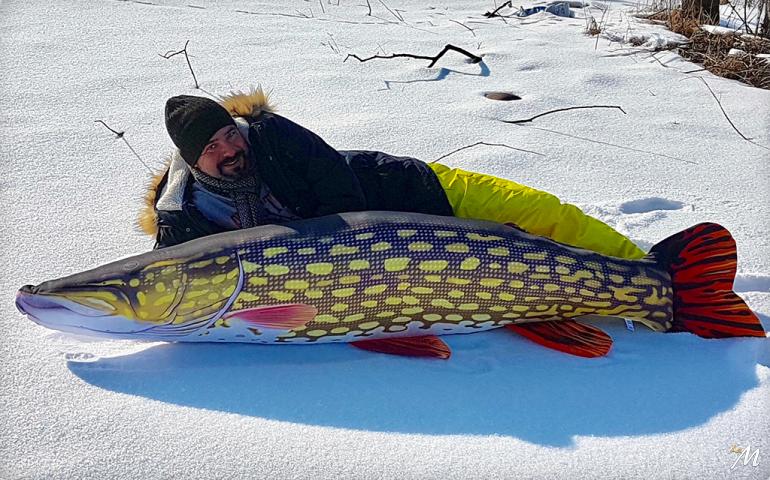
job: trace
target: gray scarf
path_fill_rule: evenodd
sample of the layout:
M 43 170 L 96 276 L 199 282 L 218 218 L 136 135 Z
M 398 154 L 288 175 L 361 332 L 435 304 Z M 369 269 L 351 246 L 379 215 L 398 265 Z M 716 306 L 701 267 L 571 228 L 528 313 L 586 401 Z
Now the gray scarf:
M 212 192 L 232 199 L 237 209 L 241 228 L 248 228 L 267 223 L 268 214 L 261 200 L 262 181 L 254 168 L 250 168 L 243 176 L 235 180 L 225 180 L 212 177 L 193 167 L 191 171 L 196 181 L 200 182 L 206 189 Z

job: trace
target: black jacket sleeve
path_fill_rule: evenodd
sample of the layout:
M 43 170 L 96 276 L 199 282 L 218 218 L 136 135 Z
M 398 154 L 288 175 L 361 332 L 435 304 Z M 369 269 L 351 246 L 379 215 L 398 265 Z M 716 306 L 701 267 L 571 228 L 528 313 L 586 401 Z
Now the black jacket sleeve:
M 306 218 L 320 216 L 348 211 L 366 210 L 366 201 L 357 177 L 342 155 L 330 146 L 314 133 L 283 117 L 272 113 L 262 115 L 250 125 L 249 140 L 257 162 L 259 170 L 275 196 L 283 203 L 293 209 L 300 216 Z

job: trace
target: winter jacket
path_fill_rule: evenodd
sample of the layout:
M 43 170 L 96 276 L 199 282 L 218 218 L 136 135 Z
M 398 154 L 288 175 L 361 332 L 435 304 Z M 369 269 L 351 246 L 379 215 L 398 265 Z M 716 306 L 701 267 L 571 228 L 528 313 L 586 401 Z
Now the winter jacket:
M 280 203 L 301 218 L 310 218 L 348 211 L 373 210 L 404 211 L 451 216 L 452 209 L 435 174 L 424 162 L 408 157 L 399 157 L 372 151 L 337 151 L 312 132 L 273 112 L 261 90 L 247 94 L 239 94 L 223 99 L 222 104 L 236 119 L 237 125 L 248 142 L 260 176 Z M 207 235 L 223 232 L 224 228 L 207 219 L 190 201 L 193 179 L 180 155 L 175 151 L 167 168 L 153 179 L 139 223 L 144 231 L 156 237 L 156 248 L 171 246 Z

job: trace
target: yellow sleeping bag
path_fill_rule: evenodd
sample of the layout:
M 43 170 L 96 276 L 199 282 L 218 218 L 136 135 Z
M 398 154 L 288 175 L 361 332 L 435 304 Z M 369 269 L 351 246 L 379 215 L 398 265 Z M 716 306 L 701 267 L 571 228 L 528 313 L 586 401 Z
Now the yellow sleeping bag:
M 579 208 L 570 204 L 562 204 L 558 198 L 553 195 L 507 180 L 488 175 L 455 169 L 436 163 L 428 164 L 436 174 L 457 217 L 487 220 L 502 223 L 512 223 L 532 234 L 547 237 L 562 243 L 594 251 L 602 254 L 631 259 L 644 257 L 645 253 L 628 239 L 604 223 L 583 213 Z

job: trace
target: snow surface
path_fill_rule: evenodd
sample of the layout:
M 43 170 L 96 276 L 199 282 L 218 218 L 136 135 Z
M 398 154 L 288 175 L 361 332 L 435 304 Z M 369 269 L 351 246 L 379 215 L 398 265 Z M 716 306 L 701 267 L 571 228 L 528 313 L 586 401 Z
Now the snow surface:
M 3 221 L 0 320 L 4 333 L 0 346 L 0 478 L 430 478 L 453 479 L 553 478 L 768 478 L 770 474 L 770 347 L 767 339 L 705 340 L 689 334 L 656 334 L 640 326 L 632 333 L 616 320 L 595 320 L 616 342 L 608 357 L 590 360 L 562 355 L 501 331 L 445 338 L 455 353 L 449 361 L 398 358 L 335 346 L 174 345 L 93 341 L 49 331 L 30 322 L 14 309 L 15 289 L 145 251 L 153 244 L 133 227 L 148 173 L 129 148 L 95 120 L 119 130 L 144 161 L 156 168 L 173 147 L 162 124 L 165 99 L 176 94 L 198 94 L 182 55 L 166 60 L 157 55 L 181 49 L 186 42 L 202 89 L 215 95 L 261 83 L 271 90 L 281 113 L 315 131 L 337 148 L 369 148 L 431 160 L 474 142 L 502 143 L 542 155 L 485 145 L 464 150 L 443 159 L 442 163 L 501 176 L 552 192 L 621 230 L 644 248 L 696 222 L 717 221 L 732 231 L 740 248 L 736 288 L 770 328 L 770 240 L 768 236 L 770 168 L 770 92 L 713 76 L 674 54 L 620 44 L 624 32 L 645 33 L 650 47 L 678 40 L 662 28 L 633 20 L 634 2 L 606 2 L 592 9 L 615 40 L 584 36 L 584 11 L 566 19 L 543 13 L 520 19 L 486 19 L 482 14 L 495 8 L 493 1 L 373 1 L 351 0 L 308 2 L 300 0 L 1 2 L 0 13 L 0 217 Z M 404 52 L 435 55 L 447 42 L 484 56 L 480 65 L 452 52 L 431 69 L 426 61 L 403 59 L 343 62 L 345 55 Z M 616 104 L 626 110 L 586 109 L 549 115 L 520 126 L 502 123 L 565 106 Z M 755 143 L 746 142 L 733 130 L 698 76 L 707 80 L 738 129 Z M 758 466 L 744 465 L 731 447 L 759 450 Z M 491 101 L 482 94 L 502 90 L 523 97 L 518 102 Z

